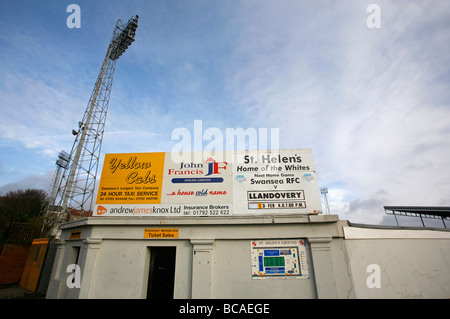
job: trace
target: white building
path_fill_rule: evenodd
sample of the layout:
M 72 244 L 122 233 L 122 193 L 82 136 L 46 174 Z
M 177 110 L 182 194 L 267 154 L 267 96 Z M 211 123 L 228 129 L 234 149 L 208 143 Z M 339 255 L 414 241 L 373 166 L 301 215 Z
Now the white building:
M 145 298 L 149 297 L 198 298 L 420 298 L 450 298 L 450 232 L 446 230 L 415 229 L 353 225 L 341 220 L 335 215 L 286 215 L 282 216 L 246 217 L 183 217 L 179 218 L 131 217 L 92 217 L 62 224 L 62 232 L 46 298 Z M 81 284 L 79 288 L 66 278 L 75 276 L 66 268 L 73 263 L 79 265 Z

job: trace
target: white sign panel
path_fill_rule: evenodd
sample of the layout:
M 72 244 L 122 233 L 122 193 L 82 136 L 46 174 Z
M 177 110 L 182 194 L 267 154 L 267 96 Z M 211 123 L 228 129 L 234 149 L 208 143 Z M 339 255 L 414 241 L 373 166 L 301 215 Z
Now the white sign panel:
M 281 150 L 277 153 L 255 153 L 241 152 L 237 154 L 237 162 L 233 167 L 233 200 L 234 210 L 242 214 L 271 214 L 275 212 L 280 213 L 321 213 L 321 204 L 311 150 Z

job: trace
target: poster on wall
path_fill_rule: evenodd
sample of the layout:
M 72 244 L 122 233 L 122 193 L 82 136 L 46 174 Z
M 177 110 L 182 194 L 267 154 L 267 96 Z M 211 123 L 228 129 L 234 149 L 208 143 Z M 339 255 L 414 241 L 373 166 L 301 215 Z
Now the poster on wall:
M 252 278 L 253 279 L 280 278 L 310 278 L 307 261 L 306 242 L 304 239 L 282 239 L 278 240 L 257 240 L 251 241 Z
M 200 152 L 192 152 L 192 156 L 182 161 L 172 153 L 134 153 L 106 154 L 93 214 L 95 216 L 216 216 L 243 215 L 265 215 L 298 213 L 305 214 L 321 214 L 321 204 L 311 150 L 281 150 L 276 152 L 248 151 L 226 152 L 216 156 Z

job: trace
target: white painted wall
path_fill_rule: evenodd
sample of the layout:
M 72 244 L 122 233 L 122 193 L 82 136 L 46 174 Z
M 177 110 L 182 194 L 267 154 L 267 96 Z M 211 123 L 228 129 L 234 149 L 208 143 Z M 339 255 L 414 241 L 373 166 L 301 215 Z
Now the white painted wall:
M 450 232 L 433 230 L 405 230 L 358 228 L 350 227 L 345 229 L 346 237 L 345 243 L 348 256 L 356 298 L 450 298 Z M 371 274 L 375 275 L 375 270 L 367 271 L 367 267 L 373 264 L 378 265 L 380 270 L 380 288 L 368 288 L 367 279 Z

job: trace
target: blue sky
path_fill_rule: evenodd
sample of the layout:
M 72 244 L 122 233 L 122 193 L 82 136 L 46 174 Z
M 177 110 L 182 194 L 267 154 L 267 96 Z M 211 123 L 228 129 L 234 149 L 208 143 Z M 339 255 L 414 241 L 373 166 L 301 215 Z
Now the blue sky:
M 386 222 L 383 205 L 450 205 L 450 88 L 450 1 L 275 1 L 271 0 L 219 1 L 210 0 L 108 1 L 21 1 L 0 1 L 0 126 L 0 194 L 19 188 L 47 188 L 53 173 L 58 151 L 70 151 L 73 141 L 71 131 L 82 117 L 99 71 L 117 19 L 127 20 L 137 13 L 140 17 L 135 42 L 117 63 L 101 153 L 170 151 L 176 142 L 171 140 L 171 133 L 178 127 L 193 128 L 194 120 L 202 120 L 203 129 L 210 128 L 280 128 L 280 148 L 312 148 L 320 187 L 328 187 L 331 212 L 353 222 L 372 223 Z M 68 29 L 66 7 L 73 2 L 81 7 L 81 28 Z M 367 6 L 372 3 L 378 4 L 381 10 L 381 29 L 369 29 L 365 23 L 368 17 Z

